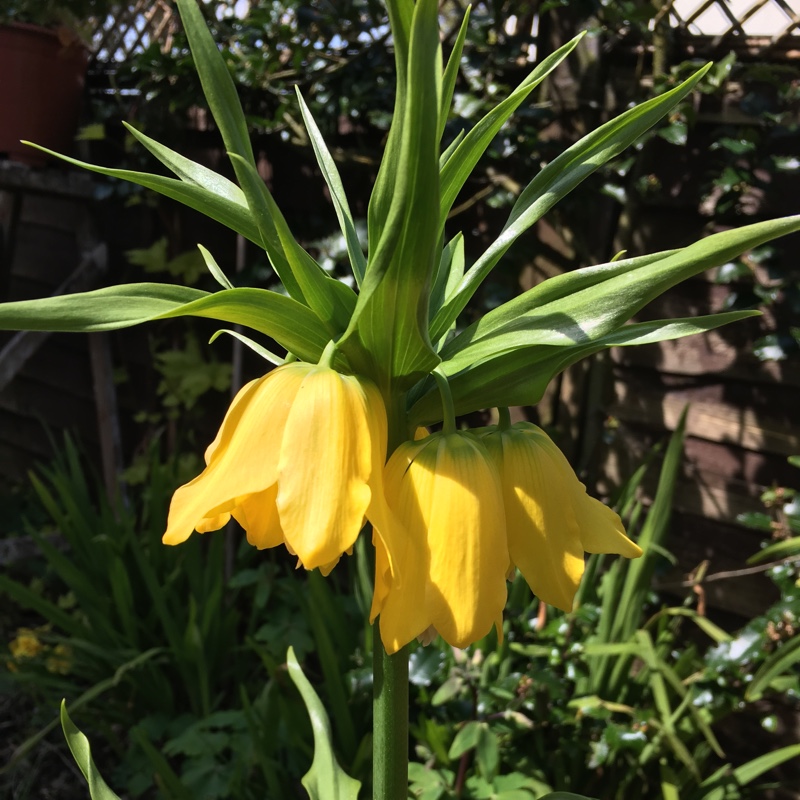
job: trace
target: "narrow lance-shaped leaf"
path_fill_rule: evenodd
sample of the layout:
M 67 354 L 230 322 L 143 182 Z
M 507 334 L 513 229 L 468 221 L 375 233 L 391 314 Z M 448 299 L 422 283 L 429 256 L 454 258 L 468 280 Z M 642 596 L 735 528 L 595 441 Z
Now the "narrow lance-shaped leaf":
M 347 326 L 356 303 L 355 293 L 348 286 L 326 274 L 308 253 L 295 240 L 283 215 L 256 169 L 235 154 L 229 154 L 235 166 L 251 213 L 261 233 L 263 246 L 289 294 L 295 299 L 309 306 L 326 326 L 332 338 L 341 335 Z
M 441 98 L 440 103 L 438 129 L 438 139 L 441 140 L 451 108 L 459 69 L 472 6 L 468 6 L 466 10 L 458 33 L 443 73 Z
M 442 227 L 459 192 L 490 143 L 514 112 L 530 94 L 572 51 L 583 37 L 582 33 L 544 59 L 536 67 L 509 96 L 490 111 L 468 132 L 442 170 L 441 179 L 440 215 L 439 223 Z
M 301 780 L 308 793 L 311 800 L 356 800 L 361 783 L 347 775 L 339 765 L 333 752 L 330 721 L 323 705 L 312 686 L 303 673 L 291 646 L 287 654 L 287 664 L 290 677 L 301 694 L 310 718 L 314 740 L 314 755 L 311 768 Z
M 359 241 L 358 236 L 339 172 L 323 138 L 302 96 L 299 87 L 295 87 L 303 119 L 320 168 L 328 186 L 340 226 L 344 236 L 353 273 L 358 285 L 362 283 L 366 268 L 366 260 Z
M 255 223 L 252 219 L 243 194 L 241 203 L 233 199 L 233 194 L 225 189 L 223 194 L 218 194 L 208 188 L 208 184 L 200 185 L 155 174 L 128 170 L 101 167 L 66 156 L 29 142 L 24 142 L 43 152 L 75 166 L 109 177 L 127 181 L 151 190 L 170 198 L 200 212 L 242 235 L 247 239 L 261 246 L 261 236 Z
M 726 324 L 760 314 L 755 311 L 740 311 L 685 319 L 663 320 L 627 325 L 588 344 L 571 346 L 539 345 L 523 346 L 456 370 L 453 361 L 443 361 L 441 367 L 448 380 L 457 414 L 464 414 L 483 408 L 498 406 L 531 405 L 539 402 L 552 378 L 572 364 L 597 352 L 616 346 L 626 346 L 653 343 L 706 332 Z M 425 381 L 412 391 L 410 398 L 413 405 L 409 414 L 413 425 L 426 425 L 441 421 L 441 403 L 432 381 Z
M 91 753 L 91 749 L 88 739 L 74 724 L 68 714 L 65 701 L 61 702 L 61 724 L 67 743 L 75 761 L 88 783 L 91 800 L 120 800 L 119 796 L 109 788 L 95 766 Z
M 448 295 L 448 291 L 452 291 L 461 279 L 464 269 L 465 262 L 463 233 L 459 232 L 443 248 L 441 258 L 437 267 L 430 296 L 430 307 L 429 313 L 432 317 L 445 301 Z
M 0 304 L 0 330 L 41 330 L 75 332 L 114 330 L 154 320 L 185 316 L 197 316 L 243 325 L 273 338 L 289 351 L 308 361 L 318 361 L 330 337 L 311 310 L 288 297 L 266 290 L 254 288 L 236 288 L 210 294 L 193 288 L 160 284 L 141 283 L 109 287 L 88 292 Z
M 142 133 L 126 122 L 122 123 L 134 137 L 163 164 L 185 182 L 202 188 L 219 197 L 224 198 L 240 206 L 246 206 L 246 200 L 242 191 L 237 185 L 223 176 L 206 167 L 191 160 Z
M 394 112 L 384 154 L 370 199 L 368 210 L 368 237 L 370 248 L 374 250 L 382 237 L 393 206 L 397 204 L 395 190 L 398 174 L 399 156 L 405 122 L 405 112 L 407 97 L 407 81 L 409 48 L 414 7 L 414 0 L 387 0 L 387 4 L 395 56 L 396 82 Z
M 492 311 L 464 331 L 443 349 L 442 358 L 451 359 L 460 367 L 522 345 L 544 344 L 564 346 L 587 344 L 617 328 L 652 300 L 674 285 L 705 270 L 726 263 L 743 252 L 780 236 L 800 230 L 800 215 L 754 224 L 712 235 L 680 250 L 643 258 L 614 262 L 601 268 L 580 273 L 571 281 L 567 275 L 556 287 L 557 292 L 547 288 L 548 280 L 540 291 L 536 287 Z M 599 275 L 610 276 L 601 282 L 591 283 Z M 562 293 L 567 286 L 574 289 L 567 294 Z M 548 295 L 556 297 L 548 303 Z
M 501 234 L 470 269 L 466 274 L 457 291 L 437 315 L 431 326 L 431 338 L 435 340 L 450 327 L 485 277 L 517 238 L 582 181 L 603 164 L 620 153 L 637 139 L 692 91 L 709 67 L 707 66 L 679 86 L 624 113 L 590 133 L 543 168 L 520 195 Z
M 177 0 L 178 9 L 208 105 L 219 128 L 227 151 L 237 155 L 255 168 L 255 161 L 246 121 L 232 77 L 207 25 L 196 0 Z
M 371 237 L 369 263 L 353 317 L 341 345 L 353 365 L 374 380 L 387 392 L 391 384 L 402 391 L 439 363 L 427 335 L 427 301 L 438 241 L 437 225 L 438 191 L 438 147 L 437 132 L 440 86 L 439 44 L 436 0 L 420 0 L 415 5 L 409 46 L 408 89 L 399 151 L 387 149 L 384 159 L 397 159 L 396 183 L 387 221 L 380 239 L 376 243 Z

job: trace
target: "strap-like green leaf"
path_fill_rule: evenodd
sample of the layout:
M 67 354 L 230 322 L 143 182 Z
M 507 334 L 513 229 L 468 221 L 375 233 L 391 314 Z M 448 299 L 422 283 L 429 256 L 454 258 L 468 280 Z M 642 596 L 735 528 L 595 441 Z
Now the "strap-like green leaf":
M 90 164 L 55 152 L 30 142 L 24 142 L 50 155 L 73 165 L 96 173 L 130 182 L 159 193 L 198 211 L 230 228 L 256 244 L 261 245 L 261 237 L 242 195 L 242 203 L 232 199 L 234 195 L 222 184 L 216 184 L 223 189 L 224 194 L 216 194 L 208 189 L 207 184 L 201 185 L 154 174 L 128 170 L 108 168 Z
M 366 268 L 366 260 L 362 250 L 342 182 L 336 165 L 318 128 L 301 94 L 299 87 L 295 87 L 303 119 L 320 168 L 328 186 L 340 226 L 344 236 L 352 269 L 356 282 L 360 287 Z
M 502 233 L 466 274 L 458 290 L 437 315 L 431 327 L 431 339 L 436 340 L 450 327 L 482 281 L 515 240 L 576 186 L 604 163 L 619 154 L 666 114 L 691 91 L 710 67 L 706 66 L 682 84 L 666 93 L 641 104 L 594 130 L 547 165 L 528 185 L 517 200 Z
M 302 784 L 306 789 L 311 800 L 356 800 L 361 783 L 344 773 L 333 753 L 330 721 L 321 700 L 303 673 L 291 646 L 287 654 L 287 663 L 289 675 L 302 697 L 310 718 L 314 740 L 314 755 L 311 768 L 302 779 Z
M 726 263 L 746 250 L 800 229 L 800 215 L 753 224 L 710 236 L 678 251 L 621 261 L 570 274 L 548 281 L 490 312 L 444 347 L 442 359 L 453 360 L 458 368 L 523 345 L 548 345 L 567 346 L 590 343 L 616 329 L 648 303 L 674 285 L 705 270 Z
M 272 264 L 290 295 L 295 299 L 309 306 L 327 326 L 331 339 L 342 334 L 347 326 L 356 303 L 356 295 L 348 286 L 326 274 L 316 262 L 296 241 L 283 215 L 256 169 L 235 154 L 229 154 L 238 176 L 252 216 L 261 234 L 263 246 Z
M 120 800 L 119 796 L 109 788 L 97 770 L 91 755 L 91 749 L 88 739 L 74 724 L 68 714 L 65 701 L 61 702 L 61 724 L 67 743 L 75 761 L 88 783 L 91 800 Z
M 800 757 L 800 744 L 794 744 L 779 749 L 756 758 L 732 770 L 729 765 L 725 765 L 714 773 L 701 784 L 697 792 L 692 795 L 692 800 L 724 800 L 735 795 L 725 787 L 736 788 L 746 786 L 766 772 L 777 767 L 789 760 Z
M 255 161 L 245 118 L 232 77 L 205 21 L 196 0 L 177 0 L 178 8 L 206 100 L 222 136 L 227 152 L 235 154 L 255 168 Z
M 441 98 L 440 103 L 438 129 L 438 139 L 441 140 L 448 118 L 451 109 L 454 91 L 457 79 L 471 11 L 471 5 L 466 10 L 457 36 L 443 73 Z
M 749 701 L 759 700 L 775 678 L 794 668 L 796 664 L 800 663 L 800 637 L 796 637 L 784 643 L 769 656 L 754 675 L 752 681 L 748 686 L 745 693 L 745 699 Z
M 438 243 L 438 146 L 437 131 L 441 73 L 439 60 L 438 7 L 436 0 L 419 0 L 414 7 L 407 71 L 408 83 L 400 141 L 389 141 L 383 160 L 395 163 L 391 202 L 379 239 L 373 239 L 374 224 L 370 225 L 370 259 L 353 317 L 341 344 L 354 366 L 372 377 L 385 388 L 391 383 L 401 388 L 408 387 L 439 363 L 427 335 L 427 302 Z
M 209 271 L 218 283 L 225 289 L 232 289 L 234 287 L 217 263 L 212 254 L 202 245 L 198 243 L 198 248 Z
M 440 225 L 443 225 L 456 197 L 486 149 L 508 119 L 537 86 L 572 52 L 584 34 L 580 34 L 540 62 L 536 67 L 509 96 L 490 111 L 469 131 L 442 169 L 441 180 L 440 215 Z
M 211 294 L 193 288 L 160 284 L 141 283 L 109 287 L 88 292 L 0 304 L 0 330 L 99 331 L 123 328 L 149 321 L 184 316 L 198 316 L 246 326 L 273 338 L 288 350 L 304 360 L 317 362 L 329 339 L 328 333 L 311 310 L 288 297 L 266 290 L 254 288 L 239 288 L 221 291 Z
M 465 261 L 463 233 L 459 232 L 443 249 L 440 261 L 437 268 L 430 297 L 430 304 L 429 315 L 434 315 L 444 302 L 450 293 L 454 291 L 463 276 Z
M 758 315 L 754 310 L 724 313 L 693 318 L 663 320 L 627 325 L 588 344 L 568 346 L 544 345 L 521 346 L 482 361 L 459 367 L 457 360 L 443 361 L 440 367 L 447 377 L 454 401 L 456 413 L 460 415 L 491 406 L 531 405 L 539 401 L 552 378 L 572 364 L 595 353 L 610 347 L 642 344 L 668 340 L 705 332 L 737 320 Z M 413 404 L 410 414 L 412 425 L 425 425 L 437 422 L 441 419 L 441 404 L 432 380 L 426 380 L 411 392 L 410 399 Z
M 183 181 L 202 188 L 219 197 L 225 198 L 239 206 L 246 206 L 246 200 L 240 188 L 234 183 L 221 175 L 206 167 L 191 160 L 142 133 L 126 122 L 123 122 L 127 130 L 148 150 Z

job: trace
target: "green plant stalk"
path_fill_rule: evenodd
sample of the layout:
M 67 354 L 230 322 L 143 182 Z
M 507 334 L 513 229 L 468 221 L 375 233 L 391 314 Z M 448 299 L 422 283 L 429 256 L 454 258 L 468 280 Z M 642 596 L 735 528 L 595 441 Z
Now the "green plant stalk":
M 386 654 L 376 622 L 373 635 L 373 800 L 406 800 L 408 795 L 409 694 L 408 645 L 393 655 Z M 405 393 L 398 393 L 385 398 L 388 418 L 388 457 L 409 435 Z
M 373 795 L 373 800 L 406 800 L 408 793 L 408 718 L 409 696 L 408 671 L 408 645 L 393 655 L 387 655 L 377 630 L 373 639 Z

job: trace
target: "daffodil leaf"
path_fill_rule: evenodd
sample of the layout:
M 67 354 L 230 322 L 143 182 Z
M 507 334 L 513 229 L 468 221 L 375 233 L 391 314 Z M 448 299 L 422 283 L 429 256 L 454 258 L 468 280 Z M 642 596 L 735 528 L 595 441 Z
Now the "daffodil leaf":
M 371 199 L 369 224 L 370 258 L 351 323 L 340 344 L 352 364 L 384 387 L 407 388 L 439 363 L 427 334 L 428 295 L 438 247 L 438 120 L 441 72 L 437 0 L 419 0 L 414 6 L 408 49 L 408 61 L 403 70 L 407 82 L 404 105 L 395 116 L 392 131 L 399 130 L 400 136 L 390 136 L 375 191 L 380 193 Z M 395 176 L 387 211 L 373 211 L 374 204 L 386 205 L 383 174 Z M 402 82 L 398 77 L 398 94 Z
M 439 222 L 442 227 L 459 192 L 488 146 L 508 119 L 528 96 L 577 45 L 584 34 L 582 33 L 541 61 L 510 95 L 485 115 L 465 136 L 442 169 Z
M 243 325 L 271 337 L 304 360 L 317 361 L 330 338 L 312 310 L 288 297 L 266 290 L 254 288 L 239 288 L 220 291 L 212 294 L 188 287 L 149 283 L 115 286 L 87 292 L 0 304 L 0 330 L 37 330 L 83 332 L 119 329 L 154 320 L 185 316 L 197 316 Z
M 628 346 L 658 342 L 706 332 L 720 326 L 760 314 L 756 311 L 739 311 L 684 319 L 662 320 L 627 325 L 589 343 L 570 346 L 546 345 L 530 345 L 504 351 L 498 355 L 462 368 L 453 360 L 442 362 L 440 369 L 447 376 L 457 415 L 496 405 L 533 405 L 539 401 L 552 378 L 572 364 L 590 355 L 613 346 Z M 413 405 L 410 413 L 411 423 L 417 425 L 430 424 L 441 420 L 441 402 L 432 380 L 427 380 L 416 387 L 409 396 Z
M 442 358 L 453 362 L 451 369 L 462 369 L 468 365 L 521 346 L 536 345 L 571 346 L 577 344 L 590 344 L 618 328 L 649 302 L 674 285 L 705 270 L 728 262 L 746 250 L 800 229 L 800 215 L 757 223 L 710 236 L 680 250 L 620 261 L 567 274 L 547 281 L 488 313 L 478 322 L 470 326 L 442 349 Z
M 196 69 L 202 85 L 204 95 L 222 136 L 227 151 L 236 155 L 255 168 L 255 161 L 246 121 L 231 74 L 195 0 L 176 0 L 183 26 L 186 33 Z
M 198 248 L 209 271 L 218 283 L 225 289 L 231 289 L 235 287 L 233 285 L 219 266 L 211 253 L 202 244 L 197 244 Z
M 262 244 L 272 264 L 290 295 L 295 299 L 309 306 L 326 325 L 332 338 L 341 334 L 347 326 L 356 303 L 356 295 L 348 286 L 326 274 L 316 262 L 295 240 L 283 215 L 256 169 L 236 154 L 229 153 L 231 160 L 235 167 L 252 215 L 261 233 Z
M 120 800 L 119 796 L 111 790 L 97 770 L 92 757 L 90 744 L 87 738 L 73 723 L 67 711 L 66 702 L 62 699 L 60 716 L 62 728 L 69 748 L 75 761 L 88 783 L 91 800 Z
M 438 126 L 438 139 L 441 140 L 452 106 L 453 96 L 459 70 L 464 43 L 467 35 L 471 6 L 468 6 L 466 10 L 458 33 L 443 73 Z
M 353 273 L 356 283 L 360 286 L 366 270 L 366 260 L 360 244 L 358 236 L 339 172 L 323 138 L 302 96 L 300 88 L 295 86 L 301 112 L 318 164 L 328 186 L 340 226 L 344 236 Z
M 310 718 L 314 740 L 314 755 L 311 768 L 301 780 L 308 793 L 311 800 L 356 800 L 361 785 L 359 781 L 347 775 L 338 763 L 332 749 L 332 733 L 329 718 L 319 697 L 303 673 L 291 646 L 287 654 L 287 663 L 289 675 L 302 697 Z
M 91 164 L 58 153 L 30 142 L 24 142 L 35 148 L 70 164 L 99 174 L 133 183 L 161 194 L 198 211 L 240 234 L 256 244 L 261 245 L 261 237 L 256 224 L 252 219 L 243 194 L 240 202 L 233 199 L 234 195 L 224 183 L 216 184 L 216 188 L 223 193 L 218 194 L 211 190 L 207 181 L 202 185 L 164 176 L 130 170 L 107 168 Z
M 677 87 L 629 110 L 590 133 L 543 168 L 519 196 L 500 235 L 465 275 L 458 289 L 436 316 L 431 327 L 431 339 L 436 340 L 450 327 L 485 277 L 517 238 L 589 175 L 632 143 L 664 116 L 692 90 L 708 69 L 708 65 Z

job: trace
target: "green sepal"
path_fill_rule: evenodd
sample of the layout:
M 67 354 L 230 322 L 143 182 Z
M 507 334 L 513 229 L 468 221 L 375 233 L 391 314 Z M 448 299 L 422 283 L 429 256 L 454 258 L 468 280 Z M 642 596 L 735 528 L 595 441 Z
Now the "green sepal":
M 139 283 L 109 287 L 87 292 L 0 304 L 0 330 L 39 330 L 73 332 L 105 331 L 128 327 L 150 321 L 185 316 L 204 317 L 245 326 L 271 337 L 303 360 L 317 362 L 330 338 L 313 311 L 293 299 L 267 290 L 252 288 L 238 288 L 220 291 L 212 294 L 188 287 L 150 283 Z
M 522 192 L 512 209 L 503 231 L 465 275 L 457 290 L 434 318 L 430 333 L 432 339 L 437 340 L 449 329 L 483 280 L 516 239 L 536 222 L 560 200 L 598 168 L 624 150 L 664 116 L 692 90 L 711 66 L 707 65 L 686 81 L 668 92 L 634 107 L 590 133 L 543 168 Z
M 355 368 L 375 380 L 383 391 L 406 389 L 432 369 L 439 361 L 428 338 L 428 297 L 438 244 L 437 224 L 439 201 L 438 142 L 437 133 L 441 74 L 437 0 L 419 0 L 413 7 L 407 62 L 401 73 L 398 65 L 398 99 L 404 96 L 404 104 L 397 110 L 370 206 L 370 258 L 351 323 L 340 344 Z M 392 3 L 393 24 L 404 26 L 410 3 Z M 404 46 L 405 26 L 394 34 L 399 58 Z M 386 185 L 389 175 L 393 176 L 393 186 Z
M 344 772 L 337 761 L 332 749 L 332 733 L 329 719 L 321 700 L 304 674 L 298 662 L 292 647 L 287 652 L 287 664 L 289 676 L 300 693 L 309 715 L 314 739 L 314 754 L 311 768 L 301 780 L 308 793 L 311 800 L 356 800 L 361 783 Z
M 87 738 L 74 724 L 68 714 L 65 700 L 62 700 L 60 714 L 62 728 L 69 748 L 76 763 L 88 784 L 91 800 L 120 800 L 119 796 L 110 789 L 96 768 L 92 757 L 90 744 Z
M 453 361 L 443 361 L 439 368 L 447 377 L 454 402 L 456 414 L 460 415 L 484 408 L 501 406 L 532 405 L 540 400 L 552 378 L 575 362 L 613 346 L 631 346 L 659 342 L 705 332 L 732 322 L 759 315 L 758 311 L 739 311 L 684 319 L 662 320 L 627 325 L 587 344 L 569 346 L 547 345 L 521 346 L 458 371 L 453 371 Z M 430 378 L 416 387 L 411 396 L 410 425 L 429 425 L 441 420 L 441 406 L 434 382 Z

